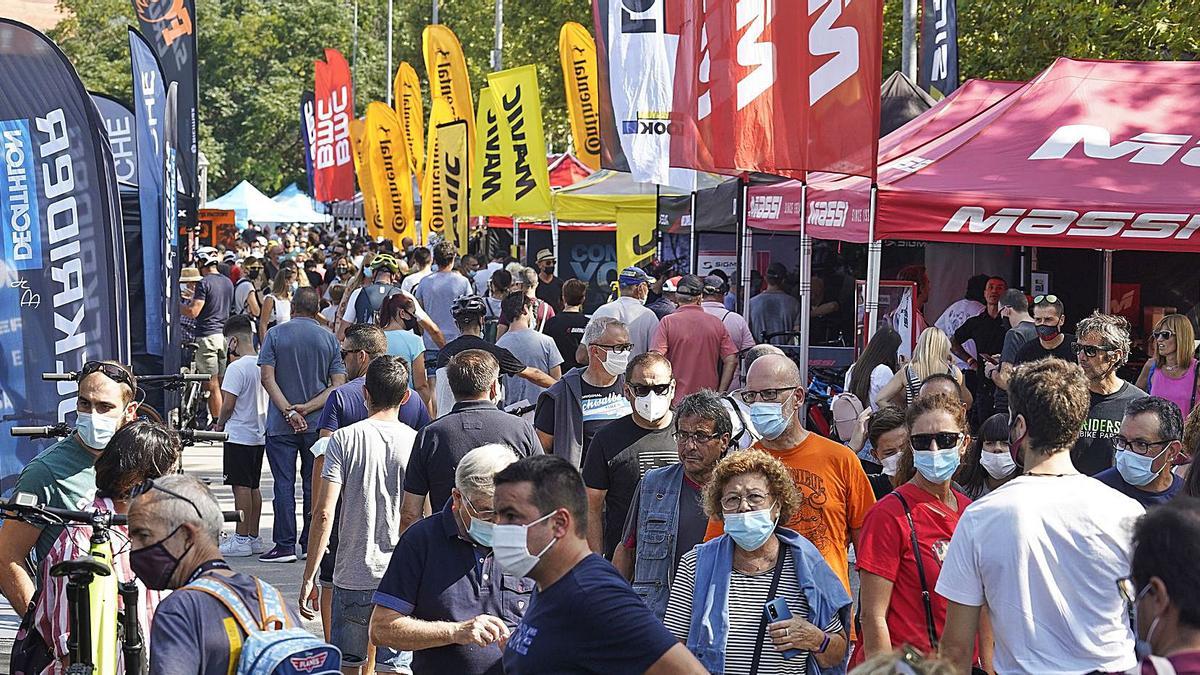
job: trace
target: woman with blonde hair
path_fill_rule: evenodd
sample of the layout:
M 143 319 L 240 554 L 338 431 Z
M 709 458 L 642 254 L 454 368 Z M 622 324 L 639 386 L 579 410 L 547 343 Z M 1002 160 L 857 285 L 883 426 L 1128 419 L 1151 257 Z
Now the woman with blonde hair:
M 950 340 L 941 329 L 934 327 L 925 329 L 919 336 L 912 358 L 906 365 L 899 369 L 891 379 L 878 393 L 877 400 L 881 405 L 890 402 L 900 407 L 905 407 L 912 402 L 924 381 L 932 375 L 941 374 L 948 374 L 958 383 L 961 397 L 969 409 L 971 401 L 971 395 L 964 385 L 963 373 L 952 362 Z
M 1153 358 L 1147 360 L 1135 385 L 1151 395 L 1161 397 L 1176 403 L 1185 416 L 1194 408 L 1197 401 L 1197 361 L 1194 357 L 1195 345 L 1195 332 L 1191 322 L 1185 315 L 1171 314 L 1163 317 L 1150 335 L 1151 354 Z
M 258 330 L 260 343 L 265 340 L 266 334 L 269 328 L 281 323 L 289 321 L 291 317 L 291 298 L 300 285 L 300 275 L 296 267 L 284 265 L 276 274 L 271 286 L 271 293 L 264 298 L 258 321 Z

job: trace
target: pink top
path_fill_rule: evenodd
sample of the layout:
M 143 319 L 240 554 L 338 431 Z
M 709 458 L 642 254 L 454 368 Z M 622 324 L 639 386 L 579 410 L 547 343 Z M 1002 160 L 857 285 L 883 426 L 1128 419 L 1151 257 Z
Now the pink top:
M 719 383 L 718 368 L 723 357 L 737 353 L 738 349 L 733 342 L 727 329 L 720 319 L 708 313 L 700 305 L 683 305 L 661 320 L 652 339 L 651 350 L 664 355 L 671 363 L 676 385 L 674 405 L 687 395 L 701 389 L 717 389 Z
M 1170 377 L 1163 369 L 1155 367 L 1150 375 L 1148 391 L 1151 395 L 1161 397 L 1176 403 L 1185 418 L 1191 409 L 1196 378 L 1197 359 L 1193 359 L 1191 365 L 1185 373 L 1177 378 Z

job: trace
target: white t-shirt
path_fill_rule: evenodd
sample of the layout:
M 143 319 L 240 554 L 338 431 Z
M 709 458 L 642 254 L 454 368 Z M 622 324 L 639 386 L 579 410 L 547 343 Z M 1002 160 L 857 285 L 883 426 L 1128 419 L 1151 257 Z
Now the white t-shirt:
M 864 406 L 869 406 L 875 410 L 879 410 L 880 406 L 876 400 L 879 392 L 890 381 L 894 374 L 889 367 L 883 364 L 877 364 L 870 374 L 869 401 L 862 401 Z M 843 386 L 845 391 L 850 391 L 850 384 L 854 370 L 852 366 L 846 373 Z
M 976 501 L 964 511 L 950 543 L 935 589 L 940 595 L 962 605 L 988 607 L 996 642 L 994 662 L 996 672 L 1075 675 L 1092 671 L 1121 672 L 1135 667 L 1134 642 L 1116 580 L 1129 575 L 1132 525 L 1145 509 L 1136 501 L 1085 475 L 1062 476 L 1020 476 Z
M 272 295 L 268 295 L 273 301 L 273 308 L 271 317 L 269 319 L 269 323 L 273 322 L 277 324 L 283 323 L 289 321 L 291 317 L 291 300 L 282 298 Z
M 244 356 L 238 358 L 229 364 L 221 387 L 221 391 L 237 396 L 237 400 L 233 413 L 225 426 L 229 442 L 244 445 L 265 445 L 265 421 L 267 412 L 268 396 L 260 381 L 260 369 L 254 356 Z
M 431 274 L 431 267 L 428 267 L 423 270 L 406 275 L 401 282 L 401 290 L 411 293 L 420 281 Z

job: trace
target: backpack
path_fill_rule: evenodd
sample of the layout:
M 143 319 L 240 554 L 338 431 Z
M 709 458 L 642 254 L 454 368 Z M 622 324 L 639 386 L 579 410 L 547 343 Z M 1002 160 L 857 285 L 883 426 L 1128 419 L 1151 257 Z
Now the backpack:
M 393 295 L 400 292 L 399 288 L 390 284 L 373 283 L 362 288 L 355 304 L 355 311 L 356 323 L 362 323 L 377 324 L 379 311 L 385 301 Z
M 485 310 L 485 314 L 481 337 L 490 344 L 496 344 L 499 322 L 499 317 L 491 311 L 491 307 L 490 298 L 484 298 Z
M 256 579 L 257 592 L 263 620 L 260 624 L 238 594 L 223 582 L 211 576 L 194 581 L 185 587 L 205 593 L 217 599 L 233 616 L 246 636 L 242 645 L 236 645 L 231 641 L 230 663 L 236 661 L 236 675 L 340 675 L 341 654 L 338 648 L 321 640 L 302 628 L 289 626 L 290 622 L 284 601 L 280 592 Z

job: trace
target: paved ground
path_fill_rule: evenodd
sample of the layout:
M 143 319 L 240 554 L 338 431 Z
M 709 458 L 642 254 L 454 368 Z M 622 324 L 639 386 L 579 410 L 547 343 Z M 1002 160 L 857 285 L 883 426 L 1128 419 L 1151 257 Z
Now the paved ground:
M 263 563 L 258 561 L 257 556 L 246 558 L 232 558 L 228 560 L 235 570 L 256 576 L 280 589 L 291 606 L 295 607 L 304 566 L 303 560 L 292 563 Z M 217 444 L 202 444 L 185 449 L 184 472 L 208 481 L 224 510 L 233 510 L 233 498 L 231 489 L 222 484 L 221 457 L 221 446 Z M 8 665 L 12 642 L 20 620 L 6 600 L 0 597 L 0 673 L 9 673 Z M 261 531 L 264 540 L 270 541 L 273 513 L 271 505 L 273 482 L 264 460 L 262 488 L 264 502 Z M 319 635 L 321 631 L 320 621 L 305 622 L 306 628 Z M 297 498 L 301 494 L 298 482 L 296 490 Z

